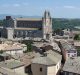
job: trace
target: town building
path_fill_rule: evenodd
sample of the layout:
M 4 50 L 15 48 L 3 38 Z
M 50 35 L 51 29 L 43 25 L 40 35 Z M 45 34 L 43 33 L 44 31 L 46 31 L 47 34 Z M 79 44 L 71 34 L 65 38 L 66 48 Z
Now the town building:
M 74 58 L 70 58 L 66 61 L 64 66 L 63 69 L 63 75 L 80 75 L 80 57 L 76 57 Z
M 80 48 L 80 41 L 78 40 L 74 40 L 74 43 L 73 43 L 76 48 Z
M 75 47 L 73 45 L 66 41 L 62 40 L 60 42 L 60 47 L 63 55 L 65 59 L 65 60 L 71 57 L 77 57 L 77 51 Z
M 11 19 L 13 18 L 10 16 L 6 16 L 6 19 L 4 20 L 4 24 L 2 29 L 1 36 L 2 37 L 9 39 L 22 38 L 28 39 L 26 38 L 30 39 L 39 38 L 41 38 L 49 40 L 51 37 L 52 39 L 52 19 L 50 15 L 50 12 L 46 11 L 45 10 L 43 17 L 41 18 L 23 18 L 22 17 L 20 18 Z
M 5 75 L 26 75 L 26 73 L 24 71 L 24 64 L 21 62 L 20 61 L 11 59 L 12 60 L 8 60 L 0 62 L 0 74 Z
M 64 32 L 64 36 L 67 37 L 69 38 L 67 39 L 73 39 L 74 35 L 72 30 L 68 29 L 64 29 L 63 32 Z
M 35 75 L 57 75 L 59 71 L 61 66 L 61 62 L 62 56 L 59 54 L 51 50 L 50 50 L 46 52 L 47 55 L 34 58 L 32 61 L 31 67 L 32 71 L 32 74 Z
M 12 55 L 18 54 L 22 54 L 23 52 L 23 51 L 27 50 L 27 46 L 24 44 L 23 44 L 16 42 L 5 42 L 1 44 L 0 45 L 0 51 L 4 51 L 2 52 L 5 53 Z
M 74 36 L 73 31 L 69 29 L 65 29 L 63 30 L 58 30 L 57 33 L 59 33 L 54 35 L 56 36 L 53 36 L 55 40 L 63 40 L 61 39 L 68 40 L 73 40 Z

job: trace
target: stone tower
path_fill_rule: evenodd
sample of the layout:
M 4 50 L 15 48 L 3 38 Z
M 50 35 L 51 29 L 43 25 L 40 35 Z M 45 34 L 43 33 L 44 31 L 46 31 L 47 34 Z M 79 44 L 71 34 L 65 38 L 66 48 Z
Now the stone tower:
M 50 12 L 49 11 L 45 11 L 44 13 L 44 17 L 42 18 L 43 20 L 43 39 L 50 40 L 51 40 L 52 36 L 52 19 L 50 15 Z

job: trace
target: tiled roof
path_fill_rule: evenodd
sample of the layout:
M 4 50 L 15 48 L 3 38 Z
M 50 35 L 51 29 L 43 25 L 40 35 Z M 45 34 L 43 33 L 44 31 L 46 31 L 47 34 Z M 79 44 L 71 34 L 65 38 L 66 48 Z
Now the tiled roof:
M 60 42 L 62 46 L 65 50 L 76 50 L 74 46 L 73 46 L 67 42 L 63 41 L 60 41 Z
M 17 18 L 15 19 L 20 21 L 21 20 L 26 21 L 24 20 L 29 21 L 41 21 L 43 19 L 39 18 Z
M 6 60 L 4 63 L 4 61 L 0 62 L 0 66 L 6 68 L 12 69 L 20 67 L 24 65 L 23 63 L 17 60 L 12 60 L 14 59 L 10 60 Z
M 14 28 L 17 30 L 38 30 L 40 28 Z
M 80 57 L 76 57 L 74 58 L 69 58 L 65 63 L 64 68 L 63 66 L 63 71 L 75 73 L 80 74 Z
M 47 56 L 39 57 L 33 59 L 32 62 L 33 63 L 41 64 L 48 65 L 56 65 L 60 60 L 61 62 L 61 55 L 51 50 L 49 51 L 47 51 Z
M 22 50 L 23 49 L 23 45 L 19 43 L 3 43 L 5 44 L 0 44 L 0 50 L 6 51 L 17 50 Z
M 32 61 L 32 63 L 34 63 L 46 65 L 55 65 L 56 63 L 52 61 L 52 60 L 47 57 L 36 57 L 38 58 L 34 58 Z

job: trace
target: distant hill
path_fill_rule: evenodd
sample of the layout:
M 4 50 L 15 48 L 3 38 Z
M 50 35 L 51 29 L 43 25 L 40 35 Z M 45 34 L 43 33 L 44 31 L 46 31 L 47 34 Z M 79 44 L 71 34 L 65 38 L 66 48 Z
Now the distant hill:
M 67 28 L 74 29 L 76 25 L 77 26 L 80 26 L 80 19 L 72 19 L 60 18 L 53 18 L 53 29 L 63 29 Z
M 27 16 L 21 15 L 17 15 L 5 14 L 0 14 L 0 20 L 6 19 L 4 18 L 7 16 L 11 16 L 13 18 L 17 18 L 21 17 L 28 18 L 41 18 L 41 16 Z

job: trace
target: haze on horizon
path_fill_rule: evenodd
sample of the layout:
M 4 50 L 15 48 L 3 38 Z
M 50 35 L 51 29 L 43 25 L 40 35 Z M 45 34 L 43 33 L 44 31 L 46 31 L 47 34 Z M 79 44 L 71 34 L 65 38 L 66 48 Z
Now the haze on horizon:
M 42 15 L 45 10 L 49 10 L 52 16 L 52 17 L 59 18 L 80 18 L 80 0 L 33 0 L 35 1 L 31 0 L 0 0 L 0 14 L 8 14 L 19 15 L 32 16 L 37 15 L 38 16 L 42 16 Z

